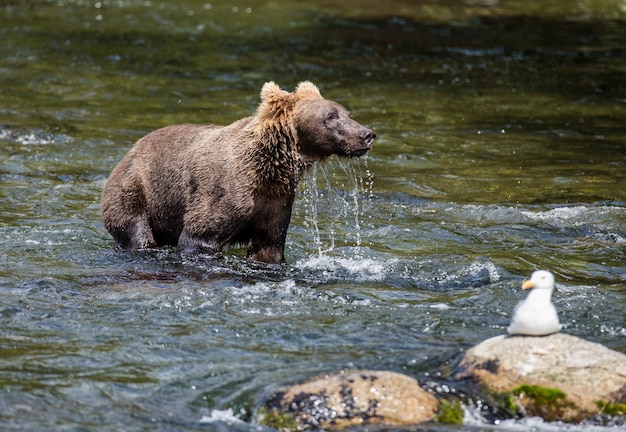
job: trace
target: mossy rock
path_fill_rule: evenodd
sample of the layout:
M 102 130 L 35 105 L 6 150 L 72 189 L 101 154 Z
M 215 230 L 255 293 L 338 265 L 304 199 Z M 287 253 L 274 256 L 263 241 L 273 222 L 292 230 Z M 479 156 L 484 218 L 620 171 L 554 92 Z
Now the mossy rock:
M 626 396 L 626 355 L 603 346 L 571 335 L 559 333 L 542 337 L 528 336 L 498 336 L 484 341 L 466 351 L 457 368 L 454 378 L 458 380 L 467 380 L 486 388 L 492 393 L 501 394 L 507 410 L 513 407 L 510 400 L 506 402 L 507 398 L 512 398 L 517 412 L 512 409 L 512 416 L 526 415 L 539 416 L 548 421 L 557 420 L 576 423 L 613 410 L 620 412 L 619 406 Z M 606 405 L 599 406 L 596 401 L 603 401 Z
M 300 430 L 300 426 L 296 421 L 294 415 L 290 413 L 279 413 L 277 409 L 273 408 L 264 407 L 259 408 L 258 417 L 258 423 L 264 426 L 271 427 L 282 432 L 291 432 Z
M 442 400 L 439 405 L 439 409 L 436 416 L 436 421 L 440 423 L 449 424 L 462 424 L 464 416 L 464 411 L 462 406 L 460 402 L 456 401 L 448 401 Z
M 609 403 L 601 401 L 597 401 L 597 405 L 602 414 L 606 414 L 612 416 L 617 416 L 626 417 L 626 399 L 621 403 Z
M 265 404 L 262 423 L 282 430 L 320 429 L 335 430 L 347 427 L 371 424 L 394 426 L 415 425 L 432 420 L 437 412 L 438 400 L 432 395 L 421 388 L 416 380 L 408 376 L 388 371 L 377 371 L 361 370 L 317 377 L 303 383 L 288 386 L 273 394 Z M 292 418 L 295 426 L 291 423 Z
M 527 416 L 538 416 L 548 421 L 553 421 L 562 420 L 569 417 L 570 410 L 576 410 L 576 405 L 569 401 L 566 394 L 559 389 L 542 387 L 541 386 L 524 384 L 513 389 L 509 393 L 520 406 Z

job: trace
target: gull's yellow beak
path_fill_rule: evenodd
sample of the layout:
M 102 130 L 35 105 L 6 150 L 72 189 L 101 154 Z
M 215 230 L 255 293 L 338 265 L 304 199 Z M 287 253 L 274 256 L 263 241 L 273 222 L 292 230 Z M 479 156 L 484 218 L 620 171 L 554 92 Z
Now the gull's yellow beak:
M 522 289 L 526 290 L 534 287 L 534 283 L 530 280 L 525 280 L 522 285 Z

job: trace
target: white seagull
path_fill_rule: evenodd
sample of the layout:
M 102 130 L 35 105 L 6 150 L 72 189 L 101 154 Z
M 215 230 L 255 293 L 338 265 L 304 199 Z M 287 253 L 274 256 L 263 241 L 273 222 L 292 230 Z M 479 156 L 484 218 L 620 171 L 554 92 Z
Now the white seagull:
M 521 335 L 540 336 L 552 334 L 560 331 L 562 327 L 559 322 L 557 312 L 554 306 L 551 302 L 551 297 L 554 286 L 554 277 L 550 272 L 541 270 L 533 273 L 530 280 L 525 280 L 521 288 L 526 289 L 532 288 L 525 300 L 518 303 L 514 309 L 510 324 L 506 331 L 511 335 Z

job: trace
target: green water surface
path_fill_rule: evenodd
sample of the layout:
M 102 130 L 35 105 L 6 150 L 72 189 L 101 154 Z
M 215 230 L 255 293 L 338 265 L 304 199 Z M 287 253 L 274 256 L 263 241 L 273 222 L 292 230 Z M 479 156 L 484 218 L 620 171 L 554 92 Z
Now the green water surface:
M 558 283 L 553 299 L 566 332 L 626 352 L 626 2 L 614 0 L 527 2 L 503 0 L 394 1 L 298 1 L 0 0 L 0 421 L 2 430 L 135 430 L 140 431 L 258 430 L 254 415 L 264 397 L 280 385 L 318 374 L 353 368 L 386 369 L 410 374 L 431 389 L 439 389 L 437 373 L 468 347 L 505 331 L 513 306 L 523 298 L 520 282 L 538 267 L 554 271 Z M 309 172 L 301 184 L 288 236 L 286 266 L 264 266 L 246 261 L 244 250 L 230 250 L 219 263 L 181 259 L 172 249 L 130 254 L 116 250 L 100 219 L 99 200 L 106 177 L 136 140 L 155 128 L 177 123 L 229 123 L 255 112 L 262 84 L 271 79 L 290 91 L 303 79 L 315 82 L 324 96 L 348 106 L 354 118 L 378 133 L 373 150 L 360 161 L 331 160 Z M 471 407 L 491 430 L 500 428 L 484 402 Z M 432 430 L 481 430 L 479 425 L 429 426 Z M 538 430 L 554 430 L 554 425 L 539 423 Z M 604 427 L 597 423 L 580 426 L 584 430 Z M 455 382 L 458 392 L 476 392 Z

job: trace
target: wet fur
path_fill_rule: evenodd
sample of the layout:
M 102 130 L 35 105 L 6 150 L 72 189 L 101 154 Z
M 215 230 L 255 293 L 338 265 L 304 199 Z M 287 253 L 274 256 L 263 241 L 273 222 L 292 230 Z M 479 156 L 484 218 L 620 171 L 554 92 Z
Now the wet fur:
M 226 245 L 236 243 L 250 244 L 249 255 L 256 260 L 273 263 L 284 262 L 284 246 L 297 184 L 306 165 L 334 154 L 351 157 L 362 155 L 371 148 L 374 133 L 350 118 L 349 113 L 343 106 L 323 98 L 316 86 L 309 82 L 302 82 L 293 93 L 282 90 L 272 81 L 262 87 L 261 103 L 254 116 L 242 119 L 227 126 L 175 125 L 156 130 L 139 140 L 112 172 L 105 186 L 101 205 L 105 227 L 121 247 L 135 249 L 151 248 L 166 245 L 176 245 L 181 253 L 217 253 Z

